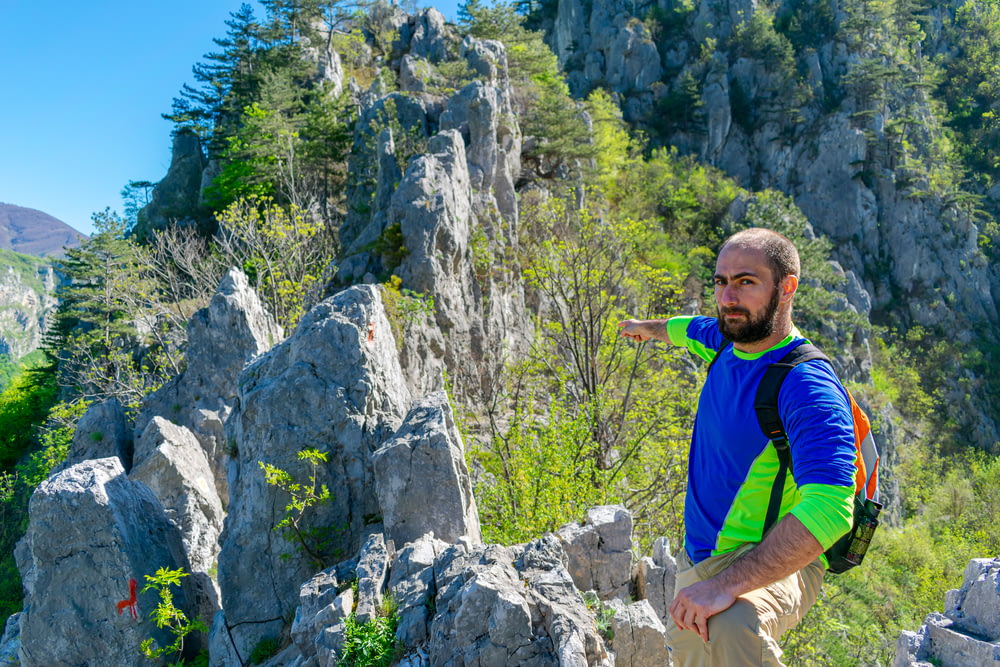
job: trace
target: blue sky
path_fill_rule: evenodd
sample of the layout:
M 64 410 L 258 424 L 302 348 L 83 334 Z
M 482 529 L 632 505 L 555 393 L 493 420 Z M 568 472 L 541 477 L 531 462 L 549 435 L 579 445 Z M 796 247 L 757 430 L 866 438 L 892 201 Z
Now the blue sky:
M 212 38 L 226 34 L 225 20 L 240 7 L 240 0 L 0 0 L 0 202 L 41 210 L 88 234 L 92 231 L 90 215 L 107 207 L 121 212 L 120 190 L 130 180 L 160 181 L 169 165 L 171 123 L 161 118 L 184 83 L 192 83 L 191 67 L 215 47 Z M 458 0 L 418 3 L 437 6 L 447 18 L 454 20 Z

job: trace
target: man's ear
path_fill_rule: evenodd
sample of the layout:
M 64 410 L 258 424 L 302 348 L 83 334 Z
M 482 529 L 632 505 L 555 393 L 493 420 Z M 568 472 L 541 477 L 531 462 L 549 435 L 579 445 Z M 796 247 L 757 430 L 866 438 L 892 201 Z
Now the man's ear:
M 780 300 L 782 302 L 787 302 L 791 300 L 797 290 L 799 282 L 798 277 L 792 274 L 788 274 L 781 282 L 780 287 L 781 291 Z

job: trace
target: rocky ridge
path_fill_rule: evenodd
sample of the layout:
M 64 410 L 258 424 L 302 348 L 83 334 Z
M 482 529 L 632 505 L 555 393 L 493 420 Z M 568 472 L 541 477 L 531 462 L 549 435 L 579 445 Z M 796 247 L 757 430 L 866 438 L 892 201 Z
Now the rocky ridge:
M 851 69 L 868 55 L 836 37 L 836 26 L 847 19 L 847 9 L 837 4 L 828 34 L 817 29 L 814 46 L 798 56 L 806 74 L 800 82 L 763 54 L 748 53 L 740 40 L 758 12 L 788 17 L 803 8 L 789 1 L 766 7 L 744 0 L 693 3 L 558 0 L 555 16 L 546 23 L 547 41 L 558 56 L 574 95 L 581 96 L 600 86 L 616 94 L 626 119 L 643 126 L 655 125 L 665 143 L 723 170 L 742 186 L 756 190 L 771 188 L 790 194 L 817 231 L 833 241 L 835 258 L 861 289 L 846 290 L 848 301 L 860 312 L 869 311 L 872 321 L 907 328 L 916 325 L 946 332 L 965 344 L 975 341 L 976 331 L 995 328 L 999 316 L 996 271 L 979 247 L 980 223 L 948 195 L 932 194 L 925 175 L 904 166 L 905 159 L 894 153 L 890 127 L 902 118 L 914 120 L 920 136 L 912 139 L 916 161 L 931 161 L 932 128 L 929 97 L 915 88 L 890 86 L 878 111 L 868 114 L 865 98 L 845 83 Z M 960 412 L 964 431 L 980 447 L 988 449 L 1000 440 L 1000 430 L 988 405 L 960 385 L 980 386 L 983 380 L 966 373 L 947 390 L 950 401 L 969 405 Z M 928 30 L 925 51 L 946 50 L 932 28 Z

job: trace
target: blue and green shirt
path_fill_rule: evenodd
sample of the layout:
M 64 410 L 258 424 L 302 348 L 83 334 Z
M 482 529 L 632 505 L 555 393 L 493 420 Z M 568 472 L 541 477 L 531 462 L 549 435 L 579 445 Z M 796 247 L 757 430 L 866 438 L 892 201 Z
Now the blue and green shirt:
M 761 431 L 753 405 L 758 386 L 767 367 L 805 340 L 796 331 L 764 353 L 746 354 L 728 345 L 712 368 L 702 390 L 691 441 L 685 515 L 685 548 L 693 563 L 733 550 L 748 542 L 761 542 L 766 512 L 779 463 L 776 451 Z M 851 528 L 856 454 L 852 414 L 847 393 L 827 362 L 812 360 L 792 368 L 782 384 L 777 406 L 789 440 L 792 464 L 785 483 L 779 517 L 791 511 L 826 550 Z M 667 333 L 672 344 L 684 347 L 709 362 L 726 343 L 714 317 L 674 317 L 667 322 Z

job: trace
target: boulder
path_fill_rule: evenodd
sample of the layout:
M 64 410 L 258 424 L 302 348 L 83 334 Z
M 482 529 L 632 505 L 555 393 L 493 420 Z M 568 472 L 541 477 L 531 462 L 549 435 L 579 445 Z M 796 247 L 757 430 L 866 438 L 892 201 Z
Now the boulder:
M 962 588 L 945 593 L 945 614 L 935 612 L 928 615 L 918 632 L 905 631 L 897 642 L 894 667 L 910 667 L 934 664 L 943 667 L 963 667 L 967 665 L 983 665 L 1000 663 L 1000 569 L 1000 558 L 988 559 L 974 559 L 967 565 Z
M 610 666 L 612 661 L 588 611 L 563 564 L 564 554 L 558 540 L 550 535 L 529 544 L 510 548 L 494 545 L 469 549 L 464 545 L 451 546 L 435 560 L 434 571 L 437 592 L 426 650 L 427 664 L 447 664 L 459 667 L 478 665 L 533 664 L 572 666 Z M 403 660 L 412 659 L 415 652 L 411 651 Z
M 266 351 L 283 338 L 283 331 L 266 312 L 245 274 L 234 267 L 223 278 L 209 305 L 194 314 L 188 324 L 187 366 L 184 372 L 144 399 L 141 411 L 136 420 L 134 435 L 139 440 L 152 418 L 159 416 L 190 430 L 198 439 L 212 468 L 217 492 L 224 505 L 228 503 L 227 472 L 231 452 L 223 431 L 223 425 L 231 411 L 237 394 L 237 378 L 247 363 Z
M 648 601 L 657 614 L 662 623 L 667 624 L 668 608 L 674 597 L 676 576 L 676 562 L 669 550 L 669 544 L 666 538 L 659 538 L 654 542 L 652 557 L 644 557 L 637 563 L 633 578 L 633 583 L 637 599 Z
M 465 536 L 474 543 L 481 542 L 480 526 L 470 477 L 466 466 L 464 448 L 446 392 L 440 391 L 414 403 L 398 432 L 373 455 L 376 489 L 387 536 L 397 545 L 404 545 L 430 533 L 451 545 Z
M 602 601 L 614 598 L 627 599 L 630 592 L 630 580 L 632 568 L 632 520 L 630 512 L 621 505 L 596 507 L 588 510 L 583 524 L 567 524 L 556 530 L 556 536 L 562 544 L 568 560 L 567 567 L 577 587 L 583 591 L 595 591 Z
M 612 636 L 611 645 L 615 658 L 615 667 L 644 667 L 656 665 L 666 666 L 670 664 L 670 656 L 666 640 L 666 630 L 657 613 L 646 599 L 627 605 L 621 600 L 613 599 L 607 604 L 614 613 L 611 623 Z
M 157 499 L 145 485 L 129 479 L 117 457 L 85 461 L 59 472 L 37 486 L 29 504 L 29 527 L 15 554 L 25 587 L 24 609 L 20 617 L 21 648 L 20 661 L 24 667 L 91 664 L 138 665 L 147 664 L 138 648 L 143 639 L 152 637 L 162 647 L 174 638 L 154 625 L 149 614 L 160 601 L 156 592 L 140 592 L 148 576 L 163 568 L 189 570 L 178 530 L 167 518 Z M 172 589 L 175 604 L 192 619 L 198 607 L 198 594 L 190 584 Z M 137 600 L 130 606 L 130 580 L 136 581 Z M 196 650 L 196 641 L 188 643 Z
M 154 492 L 169 517 L 180 529 L 185 550 L 193 572 L 207 573 L 214 566 L 218 551 L 218 539 L 223 526 L 224 515 L 221 501 L 216 491 L 213 472 L 204 451 L 192 432 L 184 427 L 176 425 L 161 417 L 154 417 L 147 426 L 137 444 L 137 463 L 130 474 L 130 478 L 142 482 Z M 215 613 L 205 615 L 208 619 Z
M 382 609 L 383 593 L 388 577 L 389 566 L 394 549 L 392 541 L 387 543 L 382 532 L 373 532 L 361 547 L 356 570 L 358 585 L 355 612 L 359 623 L 365 623 L 379 616 Z
M 318 304 L 303 318 L 293 335 L 247 367 L 239 377 L 236 406 L 225 428 L 238 453 L 230 486 L 230 506 L 222 537 L 218 571 L 226 622 L 236 653 L 245 657 L 261 637 L 279 635 L 297 607 L 300 585 L 326 564 L 357 552 L 379 514 L 371 455 L 398 428 L 410 400 L 400 372 L 395 346 L 377 288 L 368 285 L 352 287 Z M 260 463 L 276 466 L 302 483 L 315 474 L 316 486 L 327 486 L 332 499 L 309 508 L 300 521 L 303 531 L 320 531 L 322 540 L 305 542 L 314 555 L 305 554 L 302 542 L 282 538 L 275 526 L 285 518 L 289 494 L 266 483 Z M 308 447 L 326 454 L 327 463 L 313 467 L 297 455 Z
M 131 469 L 133 462 L 133 437 L 128 427 L 126 414 L 120 402 L 115 397 L 101 402 L 91 405 L 80 419 L 75 430 L 69 452 L 65 461 L 53 468 L 53 472 L 61 471 L 75 464 L 91 459 L 114 457 L 118 459 L 126 472 Z
M 429 535 L 425 535 L 420 538 L 410 542 L 397 551 L 395 559 L 392 563 L 389 588 L 397 605 L 399 616 L 396 636 L 406 646 L 411 647 L 418 646 L 428 638 L 428 624 L 431 619 L 437 590 L 434 575 L 434 565 L 437 559 L 450 545 Z

